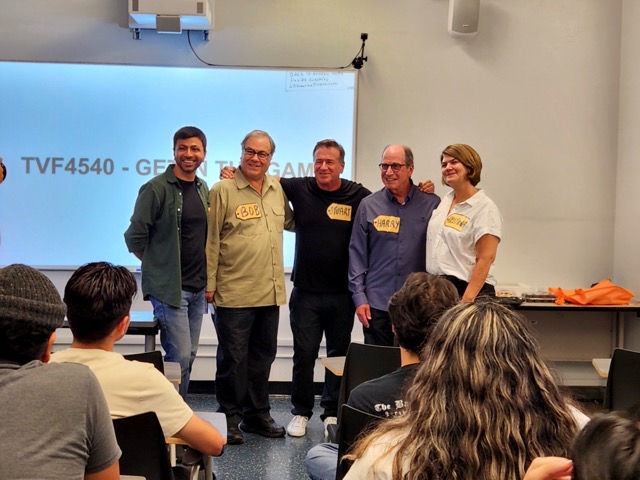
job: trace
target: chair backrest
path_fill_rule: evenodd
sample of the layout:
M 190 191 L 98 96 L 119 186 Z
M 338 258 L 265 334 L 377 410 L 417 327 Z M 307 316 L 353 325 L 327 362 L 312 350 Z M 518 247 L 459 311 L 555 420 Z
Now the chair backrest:
M 120 459 L 120 472 L 124 475 L 135 475 L 142 476 L 149 480 L 174 480 L 170 459 L 164 435 L 155 412 L 148 412 L 140 414 L 112 420 L 118 444 L 123 453 Z
M 604 407 L 610 410 L 624 410 L 640 404 L 640 352 L 622 349 L 615 349 L 613 355 L 607 379 L 604 402 Z
M 164 374 L 164 364 L 162 354 L 158 349 L 154 351 L 149 351 L 138 353 L 123 355 L 125 359 L 129 360 L 133 360 L 153 364 L 160 372 Z
M 344 404 L 341 407 L 341 418 L 338 442 L 338 463 L 336 473 L 336 480 L 341 480 L 346 474 L 353 462 L 341 459 L 349 450 L 359 436 L 379 422 L 384 417 L 376 416 Z
M 383 376 L 395 370 L 401 366 L 400 351 L 399 347 L 392 347 L 355 343 L 351 343 L 346 356 L 339 395 L 339 406 L 347 403 L 350 392 L 357 386 L 366 381 Z
M 328 441 L 337 443 L 339 426 L 341 422 L 341 413 L 340 406 L 346 404 L 352 390 L 363 382 L 385 375 L 392 372 L 401 366 L 400 348 L 356 343 L 351 343 L 346 355 L 338 400 L 338 424 L 327 426 Z

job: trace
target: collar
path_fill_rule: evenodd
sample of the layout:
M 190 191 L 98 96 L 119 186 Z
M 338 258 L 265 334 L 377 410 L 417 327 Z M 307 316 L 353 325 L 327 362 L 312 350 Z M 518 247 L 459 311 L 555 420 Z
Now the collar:
M 251 188 L 251 185 L 245 176 L 240 168 L 238 168 L 235 173 L 234 181 L 236 182 L 238 189 Z M 276 182 L 275 178 L 268 175 L 264 175 L 263 180 L 262 196 L 268 189 L 273 187 L 274 183 Z
M 408 203 L 412 198 L 414 196 L 415 192 L 417 189 L 414 184 L 412 180 L 410 178 L 410 188 L 404 200 L 404 204 Z M 383 190 L 388 199 L 392 202 L 399 204 L 399 203 L 392 192 L 386 187 L 383 187 Z

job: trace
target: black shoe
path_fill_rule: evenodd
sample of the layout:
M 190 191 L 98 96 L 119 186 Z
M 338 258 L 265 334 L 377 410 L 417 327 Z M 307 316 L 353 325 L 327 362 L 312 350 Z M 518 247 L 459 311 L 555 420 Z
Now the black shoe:
M 245 432 L 258 434 L 265 437 L 274 438 L 285 437 L 286 432 L 284 427 L 276 423 L 274 419 L 269 416 L 267 417 L 259 417 L 243 420 L 240 424 L 240 428 Z
M 244 443 L 244 437 L 242 432 L 237 425 L 229 425 L 227 428 L 227 445 L 236 445 Z

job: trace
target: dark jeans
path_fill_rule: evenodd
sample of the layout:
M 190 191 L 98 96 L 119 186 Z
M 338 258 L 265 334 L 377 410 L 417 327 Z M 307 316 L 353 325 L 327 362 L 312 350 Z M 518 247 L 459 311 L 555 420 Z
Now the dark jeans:
M 327 357 L 345 356 L 351 340 L 351 333 L 353 326 L 355 310 L 350 293 L 337 293 L 333 294 L 313 293 L 294 287 L 289 300 L 291 330 L 293 334 L 294 346 L 291 401 L 293 406 L 292 414 L 312 417 L 314 402 L 313 379 L 315 362 L 317 358 L 323 333 L 325 333 Z M 325 368 L 325 379 L 323 393 L 320 404 L 324 409 L 321 419 L 330 416 L 337 416 L 337 405 L 341 379 Z
M 268 417 L 270 409 L 268 383 L 271 367 L 276 355 L 279 312 L 279 306 L 268 306 L 264 307 L 240 308 L 217 307 L 216 315 L 212 316 L 218 339 L 218 345 L 216 359 L 217 368 L 215 381 L 216 397 L 220 406 L 218 411 L 225 413 L 229 425 L 236 425 L 244 418 L 251 422 L 251 418 Z
M 363 328 L 365 344 L 368 344 L 384 346 L 394 346 L 394 336 L 389 315 L 387 311 L 370 308 L 372 318 L 369 321 L 369 328 Z

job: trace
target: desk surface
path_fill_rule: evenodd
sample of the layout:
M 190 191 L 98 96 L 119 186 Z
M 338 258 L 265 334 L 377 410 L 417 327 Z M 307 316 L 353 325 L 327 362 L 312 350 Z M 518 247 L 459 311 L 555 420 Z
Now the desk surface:
M 608 375 L 611 363 L 611 358 L 592 358 L 592 364 L 595 369 L 601 378 L 608 378 Z
M 227 435 L 227 422 L 225 414 L 220 412 L 201 412 L 196 411 L 195 414 L 200 418 L 206 421 L 215 427 L 224 439 Z M 167 437 L 165 441 L 169 444 L 177 444 L 182 445 L 186 443 L 180 439 L 176 437 Z
M 577 305 L 567 303 L 563 305 L 558 305 L 551 302 L 525 302 L 512 308 L 517 310 L 544 311 L 559 311 L 563 310 L 572 311 L 594 311 L 617 312 L 640 312 L 640 302 L 632 302 L 627 305 Z
M 344 365 L 346 357 L 344 356 L 338 356 L 332 357 L 319 358 L 322 365 L 337 376 L 342 376 L 343 374 Z
M 154 317 L 152 311 L 130 311 L 130 323 L 126 334 L 139 335 L 154 335 L 158 333 L 159 329 L 158 322 Z M 62 328 L 67 328 L 69 327 L 67 319 L 65 318 Z

